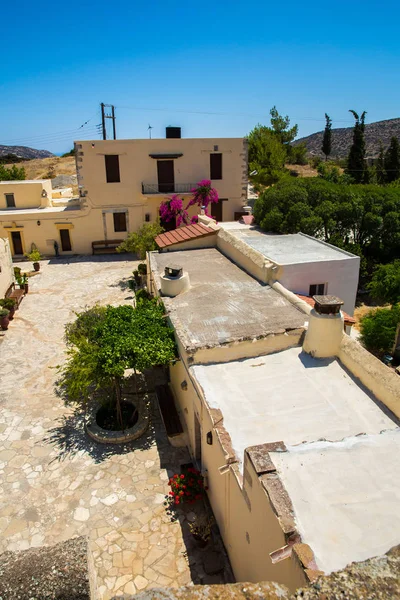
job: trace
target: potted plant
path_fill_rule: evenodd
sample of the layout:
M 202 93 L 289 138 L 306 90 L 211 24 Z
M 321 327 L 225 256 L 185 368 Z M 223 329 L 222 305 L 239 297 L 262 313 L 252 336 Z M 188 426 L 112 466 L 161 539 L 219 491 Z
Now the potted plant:
M 43 259 L 43 257 L 39 251 L 39 250 L 35 249 L 30 252 L 31 253 L 26 253 L 25 255 L 33 264 L 34 269 L 37 273 L 40 269 L 40 265 L 39 261 Z
M 137 285 L 140 285 L 141 281 L 140 275 L 138 270 L 134 270 L 133 273 L 134 279 Z
M 208 543 L 210 539 L 211 535 L 211 531 L 214 520 L 211 516 L 189 524 L 189 529 L 198 546 L 201 547 L 205 547 Z
M 181 474 L 175 474 L 170 478 L 168 483 L 171 488 L 169 494 L 171 497 L 171 501 L 176 505 L 184 503 L 193 504 L 198 500 L 202 498 L 204 491 L 208 489 L 204 484 L 204 480 L 202 474 L 197 469 L 190 467 Z
M 16 302 L 14 299 L 10 298 L 3 298 L 5 299 L 0 299 L 0 307 L 8 310 L 9 312 L 8 318 L 9 320 L 13 320 L 15 311 L 16 309 Z
M 9 321 L 8 314 L 9 316 L 9 310 L 4 308 L 0 308 L 0 326 L 2 330 L 6 330 L 8 329 Z
M 21 273 L 16 279 L 20 289 L 24 289 L 25 293 L 26 294 L 27 294 L 29 290 L 28 277 L 26 273 Z
M 141 275 L 146 275 L 147 273 L 147 267 L 146 263 L 140 263 L 138 266 L 138 273 Z

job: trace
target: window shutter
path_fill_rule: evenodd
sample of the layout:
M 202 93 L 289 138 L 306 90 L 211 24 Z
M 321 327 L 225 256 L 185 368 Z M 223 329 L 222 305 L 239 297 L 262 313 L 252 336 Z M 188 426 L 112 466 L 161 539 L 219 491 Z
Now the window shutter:
M 119 156 L 120 155 L 105 155 L 105 159 L 106 179 L 107 183 L 120 182 Z

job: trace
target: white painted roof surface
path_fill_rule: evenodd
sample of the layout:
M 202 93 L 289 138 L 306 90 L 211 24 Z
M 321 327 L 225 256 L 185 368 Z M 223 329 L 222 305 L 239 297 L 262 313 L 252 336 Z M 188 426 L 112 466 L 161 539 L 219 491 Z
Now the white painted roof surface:
M 297 264 L 334 260 L 338 260 L 355 259 L 354 255 L 317 239 L 301 233 L 283 235 L 277 234 L 265 233 L 254 226 L 235 223 L 225 223 L 223 222 L 219 225 L 233 234 L 266 257 L 280 265 Z
M 337 443 L 318 442 L 290 448 L 288 452 L 273 453 L 271 457 L 290 497 L 294 507 L 298 528 L 304 542 L 310 545 L 315 555 L 318 568 L 328 573 L 341 569 L 351 562 L 363 560 L 386 553 L 390 548 L 398 544 L 400 537 L 400 462 L 399 458 L 400 429 L 380 434 L 353 438 Z
M 202 388 L 207 402 L 211 407 L 221 409 L 224 419 L 224 427 L 229 433 L 238 459 L 242 464 L 245 449 L 250 446 L 271 442 L 282 441 L 290 445 L 322 439 L 333 441 L 362 433 L 378 433 L 385 429 L 395 428 L 396 424 L 377 406 L 371 396 L 353 380 L 336 359 L 315 359 L 303 352 L 301 348 L 296 347 L 284 351 L 256 358 L 209 365 L 193 365 L 190 370 Z
M 33 214 L 54 213 L 72 211 L 80 211 L 79 205 L 67 206 L 63 205 L 63 206 L 52 207 L 24 209 L 12 208 L 8 209 L 0 210 L 0 216 L 6 216 L 10 218 L 7 220 L 13 220 L 20 217 L 24 214 Z M 65 202 L 67 199 L 64 199 Z
M 0 181 L 0 185 L 8 185 L 13 184 L 11 185 L 18 184 L 16 185 L 30 184 L 34 183 L 37 184 L 41 184 L 49 182 L 51 182 L 51 179 L 42 179 L 28 180 L 24 179 L 26 180 L 16 180 L 4 181 Z

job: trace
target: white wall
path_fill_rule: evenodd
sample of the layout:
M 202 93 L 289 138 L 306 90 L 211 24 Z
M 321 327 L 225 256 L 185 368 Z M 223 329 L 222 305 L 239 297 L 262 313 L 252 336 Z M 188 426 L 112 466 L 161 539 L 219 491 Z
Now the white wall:
M 13 273 L 12 260 L 8 240 L 4 238 L 0 238 L 0 298 L 3 298 L 7 290 L 14 280 Z
M 334 295 L 340 297 L 344 302 L 343 310 L 352 316 L 354 311 L 356 296 L 358 285 L 360 258 L 356 257 L 352 258 L 349 257 L 342 260 L 323 261 L 312 263 L 306 263 L 287 265 L 280 267 L 276 277 L 281 284 L 294 293 L 305 295 L 309 295 L 309 287 L 311 284 L 328 283 L 325 294 Z

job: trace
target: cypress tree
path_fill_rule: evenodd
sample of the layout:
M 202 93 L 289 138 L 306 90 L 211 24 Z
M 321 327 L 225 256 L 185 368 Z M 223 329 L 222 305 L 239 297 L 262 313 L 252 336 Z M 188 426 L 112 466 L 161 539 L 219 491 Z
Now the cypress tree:
M 376 168 L 377 182 L 382 185 L 382 184 L 386 183 L 385 159 L 385 155 L 384 150 L 381 139 L 380 141 L 380 146 L 379 153 L 376 164 Z
M 355 119 L 355 123 L 353 133 L 353 142 L 348 156 L 346 172 L 348 174 L 353 178 L 356 183 L 366 183 L 368 180 L 368 170 L 365 159 L 366 155 L 365 138 L 364 134 L 365 128 L 365 122 L 366 110 L 362 113 L 361 117 L 353 110 L 349 110 L 353 115 Z
M 400 178 L 400 146 L 398 138 L 393 136 L 390 143 L 389 147 L 385 154 L 384 163 L 386 174 L 386 179 L 389 183 L 396 180 Z
M 323 137 L 322 146 L 322 151 L 325 155 L 325 159 L 327 162 L 328 157 L 331 153 L 332 139 L 332 121 L 329 116 L 325 113 L 326 124 Z

